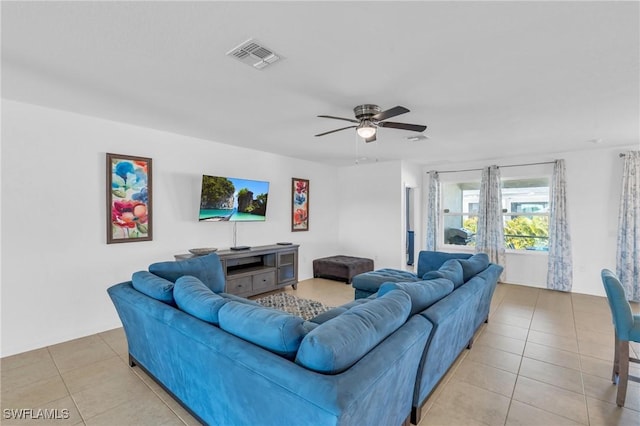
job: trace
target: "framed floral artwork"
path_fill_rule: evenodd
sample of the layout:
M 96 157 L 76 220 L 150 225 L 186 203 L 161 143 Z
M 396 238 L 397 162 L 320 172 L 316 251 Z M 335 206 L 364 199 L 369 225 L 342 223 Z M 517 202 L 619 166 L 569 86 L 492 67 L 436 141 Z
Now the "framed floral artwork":
M 106 153 L 107 197 L 107 244 L 127 242 L 146 241 L 152 241 L 152 162 L 151 158 Z
M 299 231 L 309 231 L 309 179 L 292 178 L 292 232 Z

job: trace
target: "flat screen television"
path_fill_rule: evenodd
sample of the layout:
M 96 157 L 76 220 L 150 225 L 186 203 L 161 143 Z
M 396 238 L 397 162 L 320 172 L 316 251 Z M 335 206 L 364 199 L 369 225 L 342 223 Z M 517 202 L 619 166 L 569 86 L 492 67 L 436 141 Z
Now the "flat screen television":
M 199 214 L 199 221 L 265 221 L 269 187 L 270 182 L 226 177 L 203 175 L 202 180 Z

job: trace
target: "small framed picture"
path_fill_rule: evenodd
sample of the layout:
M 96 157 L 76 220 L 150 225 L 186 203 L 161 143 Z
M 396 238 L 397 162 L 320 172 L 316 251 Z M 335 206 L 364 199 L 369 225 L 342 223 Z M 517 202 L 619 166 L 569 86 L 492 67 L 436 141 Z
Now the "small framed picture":
M 106 193 L 107 215 L 107 244 L 142 241 L 152 241 L 152 159 L 149 158 L 106 153 L 106 168 L 107 184 Z
M 292 232 L 301 231 L 309 231 L 309 179 L 292 178 Z

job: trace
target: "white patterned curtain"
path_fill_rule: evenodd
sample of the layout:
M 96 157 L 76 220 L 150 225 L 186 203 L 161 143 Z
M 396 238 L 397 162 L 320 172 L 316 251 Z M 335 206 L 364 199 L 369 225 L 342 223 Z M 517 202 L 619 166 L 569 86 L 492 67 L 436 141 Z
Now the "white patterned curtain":
M 561 291 L 570 292 L 572 287 L 572 256 L 570 232 L 567 213 L 566 186 L 566 182 L 565 165 L 564 160 L 555 160 L 554 168 L 550 190 L 549 238 L 548 268 L 547 281 L 547 288 Z
M 621 283 L 624 288 L 627 299 L 638 302 L 640 298 L 640 151 L 630 151 L 625 153 L 624 160 L 622 183 L 622 191 L 618 219 L 617 253 L 616 272 Z
M 506 261 L 504 241 L 504 229 L 502 209 L 500 169 L 494 165 L 489 167 L 483 168 L 481 182 L 479 198 L 478 225 L 476 239 L 476 252 L 482 252 L 487 254 L 491 262 L 506 267 Z
M 429 180 L 427 206 L 427 210 L 426 214 L 427 218 L 426 229 L 426 245 L 425 249 L 428 250 L 435 251 L 437 246 L 438 230 L 439 205 L 440 197 L 440 185 L 439 176 L 436 171 L 428 171 Z

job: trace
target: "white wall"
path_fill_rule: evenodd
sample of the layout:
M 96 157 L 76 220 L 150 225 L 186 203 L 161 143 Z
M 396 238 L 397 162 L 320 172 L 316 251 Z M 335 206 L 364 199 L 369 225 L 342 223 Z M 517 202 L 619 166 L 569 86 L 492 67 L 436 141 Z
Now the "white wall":
M 340 199 L 334 213 L 341 218 L 339 222 L 339 245 L 342 253 L 333 253 L 374 259 L 374 268 L 401 268 L 404 253 L 403 236 L 404 223 L 403 189 L 401 182 L 401 162 L 378 162 L 380 163 L 361 164 L 342 168 L 338 170 Z
M 475 163 L 459 164 L 431 165 L 422 171 L 467 169 L 492 164 L 504 165 L 515 164 L 524 164 L 565 159 L 567 184 L 567 200 L 573 253 L 573 285 L 572 292 L 605 296 L 600 277 L 600 270 L 604 268 L 615 269 L 617 222 L 620 195 L 621 191 L 622 161 L 618 154 L 628 150 L 637 150 L 639 146 L 619 146 L 614 148 L 605 148 L 555 154 L 551 156 L 545 156 L 521 158 L 506 158 Z M 512 252 L 507 254 L 505 282 L 546 288 L 547 258 L 545 253 Z M 501 168 L 502 177 L 525 176 L 538 173 L 551 175 L 552 165 L 516 168 Z M 457 179 L 461 174 L 443 174 L 440 180 Z
M 341 254 L 364 257 L 373 259 L 375 268 L 392 268 L 403 269 L 407 267 L 406 260 L 405 187 L 415 188 L 415 199 L 414 212 L 416 236 L 421 234 L 422 224 L 421 212 L 422 198 L 421 181 L 422 166 L 398 161 L 365 163 L 338 169 L 340 198 L 339 215 L 339 242 Z M 420 244 L 416 239 L 416 253 Z
M 2 345 L 0 353 L 5 356 L 118 327 L 120 323 L 105 290 L 110 286 L 129 279 L 132 273 L 158 261 L 173 259 L 173 255 L 195 247 L 227 247 L 232 245 L 232 224 L 197 222 L 201 174 L 211 174 L 271 181 L 266 223 L 238 223 L 238 244 L 257 246 L 286 240 L 300 244 L 300 279 L 312 278 L 312 259 L 337 252 L 339 215 L 336 169 L 328 166 L 129 125 L 2 99 L 2 306 Z M 151 157 L 153 161 L 153 241 L 106 245 L 105 156 L 106 152 Z M 311 194 L 310 231 L 291 233 L 290 229 L 291 177 L 310 178 Z

